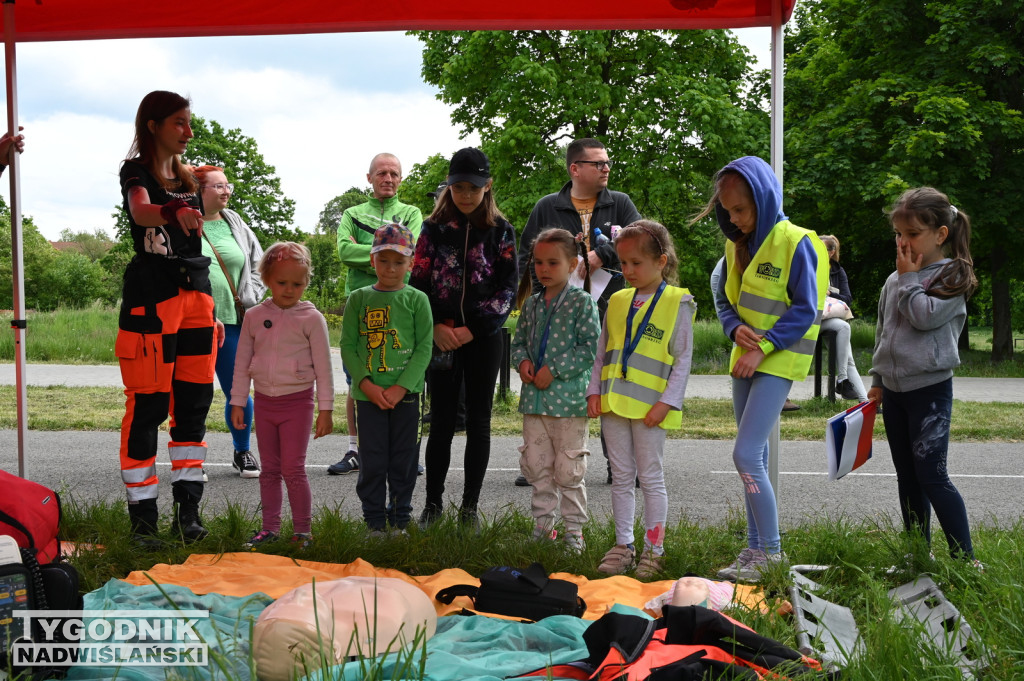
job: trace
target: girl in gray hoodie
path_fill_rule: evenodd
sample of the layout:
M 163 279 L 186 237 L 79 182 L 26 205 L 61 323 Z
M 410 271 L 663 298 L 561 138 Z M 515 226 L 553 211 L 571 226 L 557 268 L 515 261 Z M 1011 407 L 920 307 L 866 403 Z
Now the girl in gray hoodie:
M 966 302 L 977 286 L 969 250 L 970 228 L 969 217 L 950 203 L 946 195 L 932 188 L 910 189 L 899 198 L 889 213 L 896 239 L 896 271 L 888 277 L 880 296 L 869 400 L 881 402 L 887 437 L 897 475 L 901 511 L 907 532 L 919 531 L 930 544 L 930 519 L 933 506 L 947 539 L 952 557 L 974 561 L 967 514 L 962 497 L 949 478 L 946 465 L 951 414 L 953 369 L 960 364 L 957 343 L 966 318 Z

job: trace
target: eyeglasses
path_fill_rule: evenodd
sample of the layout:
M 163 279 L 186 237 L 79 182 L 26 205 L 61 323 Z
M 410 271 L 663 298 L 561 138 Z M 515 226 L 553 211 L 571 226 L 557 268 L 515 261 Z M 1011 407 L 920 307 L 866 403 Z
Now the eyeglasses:
M 834 252 L 836 249 L 834 245 L 830 244 L 828 245 L 827 246 L 827 251 L 830 252 Z
M 223 191 L 225 190 L 230 193 L 233 193 L 235 187 L 234 183 L 217 183 L 219 184 L 204 185 L 203 188 L 211 188 L 217 191 Z
M 577 164 L 590 164 L 594 165 L 596 169 L 600 170 L 605 169 L 611 169 L 613 162 L 612 160 L 597 161 L 585 160 L 578 160 L 574 162 Z

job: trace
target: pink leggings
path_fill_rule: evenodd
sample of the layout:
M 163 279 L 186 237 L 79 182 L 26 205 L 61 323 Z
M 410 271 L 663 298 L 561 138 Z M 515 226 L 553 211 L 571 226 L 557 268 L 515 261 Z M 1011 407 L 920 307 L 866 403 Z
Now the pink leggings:
M 259 480 L 260 484 L 262 512 L 262 529 L 277 534 L 281 527 L 282 490 L 281 485 L 282 477 L 287 488 L 292 515 L 294 533 L 310 533 L 312 504 L 310 487 L 305 469 L 306 456 L 313 420 L 313 387 L 299 392 L 273 397 L 256 392 L 254 401 L 255 413 L 254 422 L 262 468 Z

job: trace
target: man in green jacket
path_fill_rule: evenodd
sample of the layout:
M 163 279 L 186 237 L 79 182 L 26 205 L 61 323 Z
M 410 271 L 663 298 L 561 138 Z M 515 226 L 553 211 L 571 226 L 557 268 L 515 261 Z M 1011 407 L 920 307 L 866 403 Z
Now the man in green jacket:
M 370 262 L 370 253 L 376 229 L 386 224 L 397 223 L 409 228 L 414 238 L 418 238 L 423 216 L 417 207 L 402 203 L 397 198 L 397 191 L 402 179 L 401 163 L 395 155 L 388 153 L 378 153 L 371 161 L 367 178 L 372 188 L 372 197 L 362 204 L 346 209 L 343 214 L 337 232 L 337 244 L 340 261 L 348 268 L 345 288 L 346 296 L 353 291 L 373 284 L 378 280 Z M 349 435 L 349 448 L 342 460 L 328 468 L 328 475 L 345 475 L 359 470 L 356 423 L 355 418 L 355 403 L 350 393 L 346 400 L 346 413 Z

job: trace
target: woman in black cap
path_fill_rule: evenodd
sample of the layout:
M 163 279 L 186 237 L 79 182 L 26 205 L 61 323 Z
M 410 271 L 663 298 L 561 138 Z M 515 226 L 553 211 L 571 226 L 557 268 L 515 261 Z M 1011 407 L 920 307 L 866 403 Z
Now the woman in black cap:
M 494 204 L 488 157 L 478 148 L 464 148 L 455 153 L 450 162 L 446 188 L 439 196 L 433 212 L 424 222 L 417 243 L 410 283 L 428 295 L 434 319 L 435 354 L 451 353 L 450 368 L 442 361 L 433 361 L 427 377 L 431 390 L 431 430 L 426 449 L 426 503 L 419 522 L 426 527 L 442 514 L 445 483 L 450 461 L 460 387 L 465 387 L 467 444 L 464 458 L 465 482 L 460 511 L 463 522 L 477 524 L 477 504 L 489 459 L 491 409 L 503 347 L 500 331 L 511 309 L 519 277 L 514 229 Z

